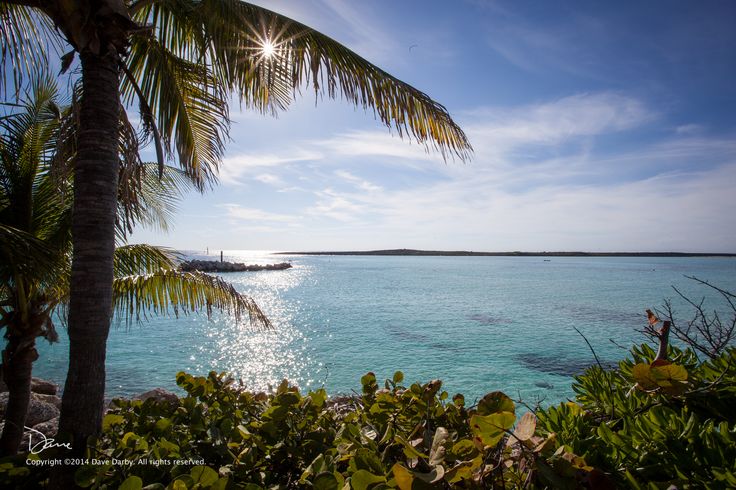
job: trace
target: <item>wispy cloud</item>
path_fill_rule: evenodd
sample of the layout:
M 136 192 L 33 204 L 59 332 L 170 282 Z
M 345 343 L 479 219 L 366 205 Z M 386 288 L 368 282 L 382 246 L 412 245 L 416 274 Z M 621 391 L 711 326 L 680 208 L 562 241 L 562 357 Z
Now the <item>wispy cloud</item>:
M 219 175 L 220 180 L 223 184 L 230 185 L 241 185 L 243 179 L 248 173 L 258 171 L 264 168 L 276 167 L 299 162 L 318 160 L 322 158 L 322 154 L 299 149 L 295 149 L 292 153 L 260 153 L 240 154 L 225 158 L 220 168 Z
M 328 188 L 314 193 L 318 198 L 314 205 L 305 210 L 305 214 L 311 215 L 318 218 L 327 218 L 343 222 L 349 222 L 357 220 L 360 214 L 374 211 L 355 201 L 354 198 L 359 196 L 351 196 L 350 194 L 337 192 L 332 189 Z
M 226 210 L 226 217 L 237 222 L 274 222 L 295 224 L 299 222 L 299 217 L 294 215 L 280 214 L 253 208 L 244 207 L 239 204 L 233 203 L 219 205 Z
M 402 164 L 407 164 L 407 161 L 415 162 L 442 161 L 440 156 L 434 153 L 429 153 L 424 146 L 392 135 L 384 131 L 351 131 L 338 134 L 330 138 L 314 141 L 313 144 L 324 152 L 328 152 L 337 157 L 381 157 L 389 161 L 393 159 L 400 159 Z
M 374 192 L 382 190 L 382 187 L 376 185 L 368 181 L 354 175 L 347 171 L 343 170 L 338 170 L 333 173 L 339 177 L 356 186 L 357 188 L 367 192 Z
M 571 95 L 558 100 L 508 109 L 500 108 L 482 108 L 464 113 L 471 119 L 468 129 L 469 137 L 479 153 L 490 151 L 494 153 L 525 145 L 536 144 L 554 145 L 566 140 L 627 130 L 640 126 L 656 118 L 656 113 L 647 108 L 640 100 L 615 93 L 604 92 Z

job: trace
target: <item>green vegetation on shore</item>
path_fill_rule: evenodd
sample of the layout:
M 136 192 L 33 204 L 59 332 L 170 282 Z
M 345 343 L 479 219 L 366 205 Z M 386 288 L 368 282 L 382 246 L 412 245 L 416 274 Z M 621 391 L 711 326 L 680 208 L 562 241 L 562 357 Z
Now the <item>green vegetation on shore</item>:
M 303 394 L 285 380 L 269 394 L 248 392 L 223 373 L 200 378 L 179 372 L 177 383 L 188 395 L 175 401 L 114 401 L 103 422 L 103 432 L 84 457 L 89 461 L 76 471 L 75 483 L 87 488 L 209 488 L 213 489 L 312 488 L 318 489 L 531 488 L 731 488 L 736 484 L 736 355 L 734 347 L 699 362 L 694 351 L 669 347 L 668 361 L 655 360 L 655 351 L 644 344 L 631 350 L 630 356 L 610 371 L 593 365 L 574 381 L 576 400 L 546 408 L 522 407 L 501 392 L 491 392 L 473 405 L 461 395 L 444 392 L 440 380 L 405 385 L 401 371 L 380 386 L 371 372 L 361 378 L 361 394 L 331 401 L 323 389 Z M 51 450 L 0 464 L 0 483 L 6 487 L 27 488 L 45 483 L 49 468 L 39 462 L 59 457 Z

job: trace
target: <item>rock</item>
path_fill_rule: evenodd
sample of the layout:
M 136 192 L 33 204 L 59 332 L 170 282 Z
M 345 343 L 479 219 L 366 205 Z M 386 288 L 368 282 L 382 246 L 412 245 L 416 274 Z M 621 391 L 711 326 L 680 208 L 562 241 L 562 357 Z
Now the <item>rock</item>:
M 179 397 L 174 393 L 169 391 L 162 388 L 156 388 L 134 396 L 133 400 L 144 400 L 152 399 L 158 402 L 166 402 L 175 405 L 179 405 Z
M 28 412 L 26 422 L 26 426 L 33 426 L 39 423 L 47 421 L 58 416 L 60 411 L 61 403 L 61 399 L 55 395 L 47 395 L 31 393 L 31 398 L 29 402 Z M 8 402 L 9 392 L 0 393 L 0 417 L 4 418 L 6 408 Z
M 282 263 L 261 265 L 247 265 L 243 263 L 238 263 L 214 261 L 193 260 L 182 262 L 179 267 L 184 272 L 194 271 L 209 272 L 235 272 L 252 271 L 275 270 L 283 270 L 293 267 L 290 263 L 286 262 Z
M 0 393 L 3 392 L 7 392 L 8 390 L 8 388 L 2 376 L 0 376 Z
M 38 400 L 46 403 L 50 403 L 60 410 L 62 401 L 60 397 L 56 395 L 50 395 L 37 393 L 33 393 L 32 396 Z
M 49 381 L 34 377 L 32 378 L 31 391 L 37 393 L 51 395 L 56 395 L 58 391 L 58 385 Z
M 30 402 L 25 425 L 29 427 L 32 427 L 43 422 L 46 422 L 59 416 L 60 410 L 52 404 L 39 400 L 32 396 Z
M 47 437 L 54 437 L 58 431 L 59 417 L 56 417 L 52 419 L 33 426 L 33 429 L 43 434 Z

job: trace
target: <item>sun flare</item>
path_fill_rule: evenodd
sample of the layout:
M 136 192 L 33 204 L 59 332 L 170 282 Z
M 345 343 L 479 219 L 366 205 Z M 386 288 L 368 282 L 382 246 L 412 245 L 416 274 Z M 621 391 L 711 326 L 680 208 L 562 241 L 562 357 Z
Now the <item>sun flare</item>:
M 262 47 L 262 55 L 267 58 L 268 58 L 272 57 L 275 53 L 275 47 L 271 41 L 267 40 L 263 42 Z

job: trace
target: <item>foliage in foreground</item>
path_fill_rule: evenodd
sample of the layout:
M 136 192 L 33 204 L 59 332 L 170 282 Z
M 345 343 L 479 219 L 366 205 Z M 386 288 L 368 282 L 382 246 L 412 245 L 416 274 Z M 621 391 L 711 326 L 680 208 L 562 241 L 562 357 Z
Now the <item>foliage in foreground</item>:
M 117 400 L 104 420 L 104 433 L 87 456 L 91 461 L 76 472 L 77 485 L 93 488 L 233 488 L 398 489 L 447 488 L 669 488 L 724 488 L 736 486 L 736 349 L 728 349 L 716 357 L 700 363 L 693 351 L 669 347 L 669 361 L 651 361 L 656 353 L 646 345 L 632 349 L 631 357 L 609 372 L 593 366 L 575 380 L 576 401 L 521 414 L 511 399 L 499 391 L 487 394 L 476 406 L 468 407 L 462 395 L 449 396 L 438 381 L 404 386 L 400 371 L 380 389 L 372 372 L 362 377 L 362 395 L 342 400 L 342 405 L 328 399 L 323 388 L 304 395 L 284 381 L 272 394 L 246 392 L 225 374 L 196 377 L 180 372 L 176 382 L 189 394 L 175 403 Z M 21 486 L 43 481 L 45 467 L 21 468 L 7 463 L 0 465 L 0 483 Z M 53 454 L 45 452 L 36 457 L 50 458 Z

